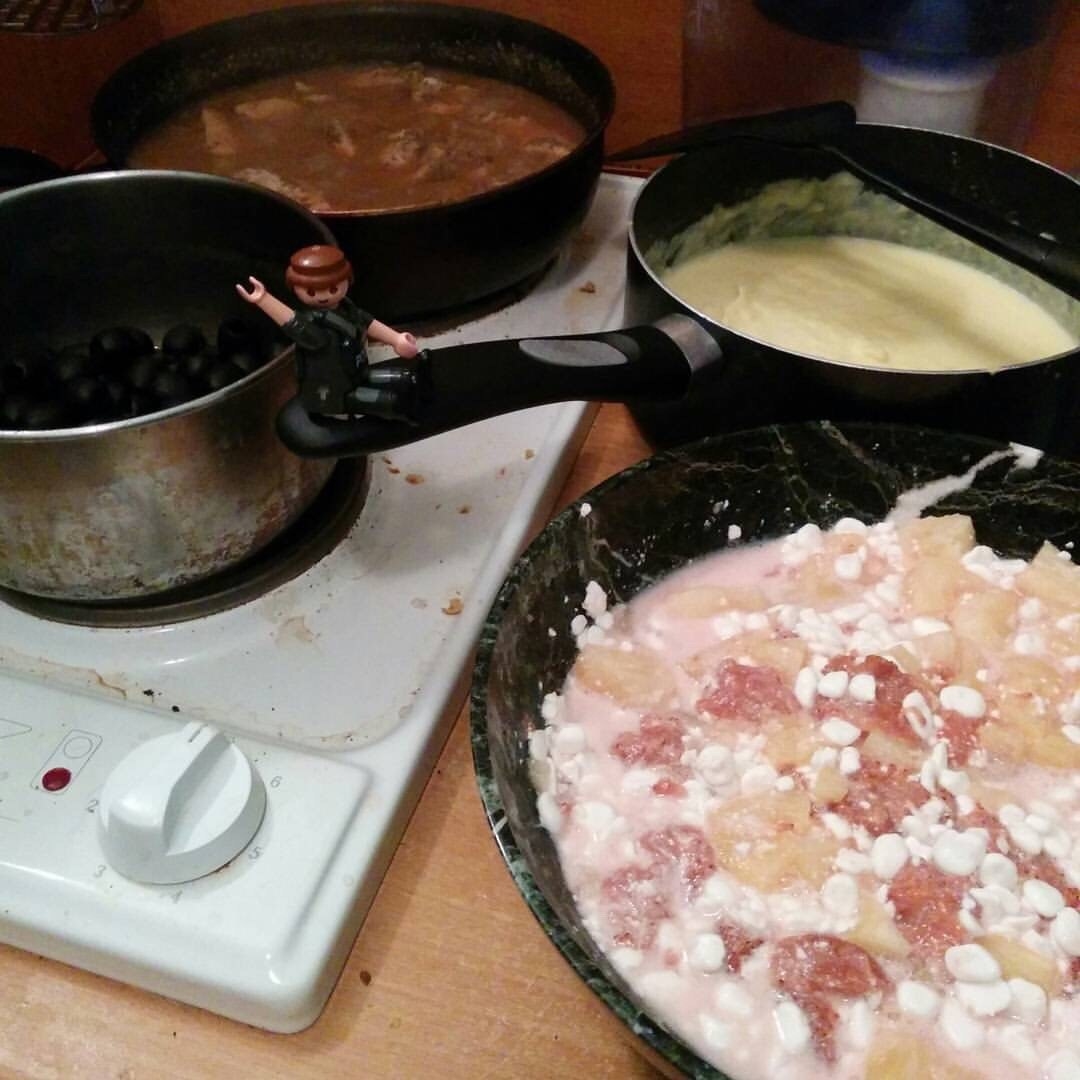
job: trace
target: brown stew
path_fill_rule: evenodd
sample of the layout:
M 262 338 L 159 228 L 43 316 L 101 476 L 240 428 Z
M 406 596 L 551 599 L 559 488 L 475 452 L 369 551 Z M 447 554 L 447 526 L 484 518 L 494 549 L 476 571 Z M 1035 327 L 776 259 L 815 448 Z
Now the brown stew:
M 559 106 L 520 86 L 468 73 L 411 64 L 377 64 L 327 67 L 271 78 L 216 94 L 176 114 L 137 145 L 129 163 L 135 167 L 196 170 L 252 181 L 299 201 L 315 211 L 390 210 L 458 201 L 534 173 L 568 154 L 585 137 L 585 129 Z

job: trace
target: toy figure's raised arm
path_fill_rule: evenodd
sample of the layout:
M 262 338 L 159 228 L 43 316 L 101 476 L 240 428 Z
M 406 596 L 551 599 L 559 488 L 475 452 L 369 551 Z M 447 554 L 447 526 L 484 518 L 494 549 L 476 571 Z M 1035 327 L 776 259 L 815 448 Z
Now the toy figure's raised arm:
M 293 319 L 295 315 L 295 311 L 266 291 L 263 283 L 251 275 L 249 281 L 251 285 L 250 291 L 241 284 L 237 284 L 236 289 L 239 295 L 246 301 L 259 308 L 279 326 L 283 326 Z

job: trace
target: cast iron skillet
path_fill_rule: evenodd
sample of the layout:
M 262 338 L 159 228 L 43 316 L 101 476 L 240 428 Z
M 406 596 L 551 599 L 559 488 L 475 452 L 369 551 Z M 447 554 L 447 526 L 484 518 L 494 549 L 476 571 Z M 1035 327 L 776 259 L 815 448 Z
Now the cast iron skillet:
M 537 24 L 488 11 L 437 4 L 348 2 L 279 9 L 215 23 L 165 41 L 128 61 L 106 81 L 92 103 L 94 140 L 114 167 L 124 167 L 139 139 L 181 108 L 220 89 L 291 71 L 334 64 L 368 61 L 422 62 L 465 70 L 521 84 L 562 106 L 586 127 L 586 139 L 574 152 L 538 173 L 488 193 L 445 206 L 386 212 L 331 212 L 320 215 L 350 258 L 357 277 L 352 293 L 364 307 L 386 321 L 459 307 L 525 279 L 545 266 L 586 213 L 602 165 L 604 132 L 614 108 L 614 87 L 608 70 L 594 54 L 573 40 Z
M 671 240 L 719 204 L 729 206 L 746 200 L 772 181 L 788 178 L 825 178 L 839 169 L 828 153 L 736 137 L 723 145 L 697 150 L 669 163 L 649 179 L 636 200 L 630 226 L 624 331 L 570 337 L 489 342 L 441 349 L 421 357 L 414 370 L 418 393 L 411 423 L 370 418 L 312 418 L 294 400 L 279 415 L 278 431 L 288 446 L 300 455 L 339 456 L 386 449 L 500 413 L 561 400 L 615 400 L 631 402 L 636 418 L 655 445 L 671 445 L 710 433 L 742 429 L 766 423 L 822 419 L 873 419 L 912 423 L 1021 442 L 1065 456 L 1080 457 L 1080 351 L 1023 363 L 995 373 L 942 371 L 903 372 L 836 362 L 773 348 L 693 310 L 660 282 L 653 249 Z M 1014 215 L 1031 233 L 1051 232 L 1071 250 L 1080 250 L 1080 183 L 1017 153 L 973 140 L 928 131 L 877 125 L 857 125 L 848 145 L 864 143 L 875 159 L 893 164 L 915 180 L 961 196 L 1001 216 Z M 1051 294 L 1065 324 L 1080 336 L 1080 304 L 1016 267 L 998 260 L 993 271 L 1032 295 Z M 982 253 L 945 232 L 942 247 L 959 259 L 982 258 Z
M 493 833 L 516 884 L 539 922 L 567 961 L 671 1075 L 717 1080 L 720 1074 L 650 1016 L 588 936 L 563 877 L 551 837 L 540 824 L 529 769 L 528 733 L 540 725 L 542 697 L 561 686 L 576 656 L 570 622 L 580 611 L 587 583 L 593 579 L 605 589 L 612 604 L 625 601 L 689 561 L 727 547 L 784 535 L 811 521 L 825 527 L 848 515 L 869 522 L 882 519 L 904 490 L 965 471 L 1002 445 L 979 438 L 886 424 L 816 423 L 763 428 L 715 437 L 660 454 L 611 478 L 557 516 L 523 554 L 498 594 L 482 632 L 471 698 L 472 745 L 480 790 Z M 1020 468 L 1011 455 L 978 473 L 969 489 L 947 496 L 929 512 L 971 514 L 979 541 L 1008 556 L 1031 557 L 1046 538 L 1061 548 L 1080 543 L 1080 465 L 1043 457 L 1034 469 Z M 727 538 L 732 523 L 742 528 L 740 541 Z

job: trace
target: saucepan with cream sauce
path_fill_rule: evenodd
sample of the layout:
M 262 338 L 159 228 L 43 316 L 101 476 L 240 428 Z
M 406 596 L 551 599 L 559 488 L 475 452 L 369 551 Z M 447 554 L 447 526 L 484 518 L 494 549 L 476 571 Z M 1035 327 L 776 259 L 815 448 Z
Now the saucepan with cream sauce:
M 1017 440 L 1072 456 L 1080 450 L 1080 304 L 1040 279 L 861 184 L 825 152 L 738 138 L 673 160 L 648 181 L 635 204 L 631 228 L 626 313 L 629 322 L 651 321 L 674 312 L 691 313 L 709 327 L 725 357 L 698 374 L 687 396 L 678 402 L 635 405 L 635 415 L 655 443 L 664 444 L 761 423 L 813 419 L 888 419 Z M 909 128 L 859 124 L 852 144 L 925 185 L 931 185 L 1080 250 L 1080 187 L 1074 179 L 1019 154 L 971 139 Z

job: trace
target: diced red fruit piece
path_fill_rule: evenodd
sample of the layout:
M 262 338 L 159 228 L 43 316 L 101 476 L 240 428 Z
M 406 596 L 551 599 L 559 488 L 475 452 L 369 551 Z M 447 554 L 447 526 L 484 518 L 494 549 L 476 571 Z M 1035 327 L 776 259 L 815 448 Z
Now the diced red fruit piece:
M 833 657 L 825 667 L 824 672 L 844 670 L 850 675 L 869 674 L 875 679 L 875 697 L 873 701 L 864 703 L 846 697 L 840 701 L 819 698 L 815 705 L 815 712 L 820 717 L 839 715 L 862 728 L 872 727 L 888 735 L 912 745 L 921 745 L 921 741 L 905 717 L 902 703 L 909 693 L 921 689 L 920 684 L 890 660 L 880 655 L 871 655 L 861 659 L 851 655 Z
M 640 848 L 654 857 L 654 865 L 677 868 L 681 881 L 691 896 L 696 895 L 705 879 L 716 870 L 715 855 L 702 829 L 688 825 L 675 825 L 643 834 L 639 840 Z
M 926 790 L 901 767 L 887 763 L 867 761 L 859 771 L 848 777 L 848 792 L 842 801 L 829 808 L 845 818 L 852 824 L 864 827 L 872 837 L 895 831 L 903 818 L 925 802 L 929 796 Z
M 777 987 L 794 998 L 826 994 L 847 998 L 859 996 L 888 987 L 889 980 L 876 960 L 862 947 L 833 935 L 810 932 L 783 938 L 776 943 L 771 962 L 772 976 Z
M 603 882 L 602 890 L 607 902 L 603 911 L 614 943 L 618 946 L 647 949 L 655 939 L 659 923 L 670 915 L 661 874 L 657 867 L 628 866 L 616 871 Z
M 815 1049 L 828 1063 L 836 1060 L 835 1033 L 838 1016 L 828 997 L 852 998 L 886 988 L 890 982 L 879 964 L 860 946 L 828 934 L 807 933 L 781 939 L 776 944 L 770 964 L 774 984 L 800 1006 L 806 1015 Z
M 803 998 L 797 1001 L 805 1014 L 810 1031 L 812 1044 L 817 1052 L 827 1063 L 832 1064 L 837 1060 L 835 1033 L 839 1020 L 837 1010 L 822 996 Z
M 799 704 L 780 673 L 771 667 L 742 664 L 732 659 L 725 659 L 714 674 L 709 692 L 697 702 L 697 710 L 718 719 L 759 723 L 774 715 L 789 715 L 799 712 Z
M 669 778 L 663 778 L 652 785 L 651 789 L 654 794 L 660 797 L 665 797 L 680 798 L 686 795 L 686 789 L 683 784 Z
M 970 883 L 970 878 L 945 874 L 931 863 L 909 863 L 893 878 L 889 886 L 888 896 L 895 909 L 895 923 L 920 960 L 939 959 L 949 947 L 962 943 L 969 936 L 958 920 L 962 898 Z
M 943 723 L 940 735 L 949 743 L 949 761 L 954 768 L 967 764 L 971 754 L 979 745 L 979 731 L 985 721 L 985 717 L 971 718 L 951 710 L 941 709 L 938 713 Z
M 628 765 L 666 766 L 679 763 L 683 753 L 683 729 L 677 717 L 648 715 L 642 718 L 637 732 L 623 732 L 612 742 L 611 753 Z
M 759 947 L 763 944 L 763 938 L 753 936 L 741 928 L 733 924 L 717 922 L 715 928 L 717 933 L 723 941 L 726 951 L 725 962 L 728 970 L 734 974 L 739 973 L 745 960 Z

